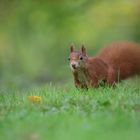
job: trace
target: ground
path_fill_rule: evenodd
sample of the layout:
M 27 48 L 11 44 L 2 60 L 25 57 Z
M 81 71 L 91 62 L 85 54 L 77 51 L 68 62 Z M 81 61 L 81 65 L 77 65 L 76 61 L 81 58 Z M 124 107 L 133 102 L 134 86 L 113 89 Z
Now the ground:
M 100 87 L 97 89 L 91 89 L 87 91 L 79 90 L 76 89 L 72 86 L 67 85 L 65 86 L 47 85 L 44 87 L 36 88 L 28 90 L 23 90 L 1 91 L 0 98 L 0 139 L 3 140 L 69 140 L 103 140 L 119 140 L 123 139 L 128 140 L 140 140 L 140 88 L 138 82 L 129 81 L 118 84 L 116 88 L 104 87 Z M 30 103 L 28 96 L 32 95 L 41 96 L 42 101 L 37 103 Z

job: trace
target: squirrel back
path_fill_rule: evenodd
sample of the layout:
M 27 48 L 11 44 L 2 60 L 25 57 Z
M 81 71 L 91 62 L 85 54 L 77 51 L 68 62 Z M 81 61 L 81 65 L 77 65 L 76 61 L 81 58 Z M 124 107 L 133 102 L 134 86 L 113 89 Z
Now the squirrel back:
M 103 60 L 103 61 L 109 65 L 111 65 L 118 73 L 120 77 L 118 78 L 123 79 L 124 79 L 137 74 L 140 74 L 140 47 L 139 45 L 135 43 L 125 42 L 115 42 L 102 49 L 101 50 L 97 55 L 97 57 L 98 57 Z
M 75 86 L 81 88 L 96 87 L 99 85 L 100 81 L 104 81 L 106 83 L 110 85 L 114 85 L 116 83 L 120 80 L 128 78 L 133 75 L 140 74 L 140 48 L 138 44 L 126 42 L 115 42 L 100 50 L 102 51 L 100 51 L 95 57 L 88 57 L 86 53 L 86 50 L 84 46 L 82 46 L 80 51 L 76 51 L 74 50 L 74 46 L 71 46 L 70 51 L 70 55 L 69 59 L 70 61 L 70 65 L 74 78 Z

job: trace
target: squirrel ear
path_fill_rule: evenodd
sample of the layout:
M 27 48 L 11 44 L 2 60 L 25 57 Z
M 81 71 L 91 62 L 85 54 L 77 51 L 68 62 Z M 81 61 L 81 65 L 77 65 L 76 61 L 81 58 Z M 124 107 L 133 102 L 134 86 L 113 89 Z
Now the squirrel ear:
M 81 52 L 84 54 L 86 54 L 86 50 L 83 44 L 82 43 Z
M 73 43 L 70 47 L 70 52 L 73 52 L 74 51 L 74 47 Z

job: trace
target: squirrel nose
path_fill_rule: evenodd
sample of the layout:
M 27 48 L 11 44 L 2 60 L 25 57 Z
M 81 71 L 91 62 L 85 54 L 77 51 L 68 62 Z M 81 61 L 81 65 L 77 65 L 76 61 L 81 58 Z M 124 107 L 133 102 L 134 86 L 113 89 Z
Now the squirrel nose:
M 72 66 L 75 70 L 76 69 L 76 65 L 74 64 L 72 64 Z

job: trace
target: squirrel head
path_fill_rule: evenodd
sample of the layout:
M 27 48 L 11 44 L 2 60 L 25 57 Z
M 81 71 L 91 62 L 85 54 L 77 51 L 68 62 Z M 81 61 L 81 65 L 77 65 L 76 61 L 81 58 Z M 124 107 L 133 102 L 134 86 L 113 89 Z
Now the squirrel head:
M 74 46 L 75 45 L 71 45 L 70 48 L 70 54 L 69 58 L 68 58 L 70 63 L 70 67 L 73 72 L 81 70 L 85 68 L 85 63 L 87 59 L 88 58 L 86 54 L 86 50 L 83 44 L 81 47 L 81 50 L 79 51 L 75 51 Z

